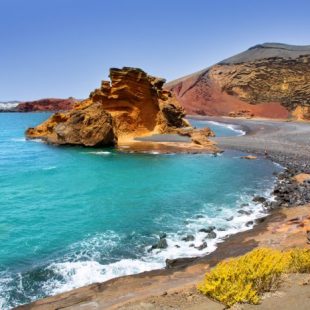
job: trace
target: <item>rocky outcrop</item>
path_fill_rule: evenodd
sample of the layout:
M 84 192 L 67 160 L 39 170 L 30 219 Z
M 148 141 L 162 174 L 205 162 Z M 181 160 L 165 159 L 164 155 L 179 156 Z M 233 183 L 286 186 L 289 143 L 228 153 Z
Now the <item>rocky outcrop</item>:
M 184 118 L 185 114 L 184 111 L 170 91 L 162 89 L 166 80 L 147 75 L 142 69 L 125 67 L 122 69 L 111 68 L 110 73 L 110 77 L 111 81 L 102 81 L 101 87 L 91 92 L 89 98 L 76 104 L 72 110 L 64 113 L 56 113 L 43 123 L 35 128 L 29 128 L 26 133 L 28 138 L 40 138 L 50 143 L 57 144 L 78 144 L 86 146 L 101 146 L 114 145 L 132 140 L 137 137 L 145 136 L 153 134 L 176 133 L 178 128 L 188 127 L 189 123 Z
M 15 107 L 14 110 L 16 112 L 29 112 L 58 111 L 64 111 L 69 110 L 79 101 L 71 97 L 66 99 L 61 99 L 49 98 L 32 101 L 22 102 Z
M 166 88 L 172 91 L 189 114 L 195 114 L 221 116 L 246 117 L 292 118 L 302 120 L 310 120 L 310 46 L 295 46 L 271 43 L 266 43 L 255 46 L 244 52 L 220 62 L 206 69 L 167 84 Z
M 56 144 L 65 144 L 91 146 L 102 146 L 114 145 L 116 141 L 116 137 L 113 128 L 113 120 L 110 114 L 101 109 L 100 103 L 96 103 L 82 110 L 74 110 L 71 112 L 66 114 L 60 113 L 56 113 L 45 123 L 43 125 L 36 128 L 29 128 L 26 134 L 30 137 L 42 136 L 42 138 L 46 138 L 48 142 Z

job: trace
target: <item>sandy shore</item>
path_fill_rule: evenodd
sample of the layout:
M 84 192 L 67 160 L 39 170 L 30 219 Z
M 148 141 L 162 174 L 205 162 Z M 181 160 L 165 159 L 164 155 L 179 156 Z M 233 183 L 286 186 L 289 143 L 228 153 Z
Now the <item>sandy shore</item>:
M 203 277 L 206 271 L 225 258 L 234 257 L 245 253 L 258 246 L 285 249 L 295 246 L 310 248 L 307 238 L 306 230 L 310 230 L 310 204 L 302 207 L 277 209 L 264 219 L 260 220 L 253 229 L 230 236 L 211 254 L 200 258 L 180 259 L 170 263 L 171 268 L 146 272 L 141 274 L 117 278 L 103 283 L 94 284 L 65 293 L 40 300 L 25 306 L 18 307 L 17 309 L 119 309 L 125 310 L 142 309 L 192 309 L 196 310 L 209 309 L 224 309 L 224 306 L 201 295 L 196 292 L 195 286 Z M 264 154 L 266 149 L 269 158 L 286 166 L 290 166 L 304 172 L 309 172 L 310 156 L 310 125 L 301 123 L 271 121 L 263 120 L 248 120 L 213 118 L 203 118 L 209 120 L 225 122 L 239 126 L 248 133 L 244 137 L 214 138 L 222 149 L 236 149 L 258 154 Z M 261 306 L 254 306 L 263 309 L 273 309 L 274 305 L 281 303 L 281 308 L 286 309 L 293 305 L 299 309 L 307 309 L 310 292 L 310 285 L 305 285 L 306 282 L 310 284 L 309 276 L 305 278 L 299 279 L 290 278 L 283 284 L 281 296 L 270 295 L 265 298 Z M 296 292 L 302 292 L 303 299 L 295 300 Z M 239 309 L 253 309 L 251 305 L 244 305 Z

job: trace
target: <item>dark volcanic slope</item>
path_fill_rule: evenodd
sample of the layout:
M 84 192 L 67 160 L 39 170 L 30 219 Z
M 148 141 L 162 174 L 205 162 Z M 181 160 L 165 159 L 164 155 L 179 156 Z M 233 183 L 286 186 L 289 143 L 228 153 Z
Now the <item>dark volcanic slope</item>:
M 287 60 L 292 59 L 296 59 L 302 55 L 310 55 L 310 45 L 304 46 L 300 46 L 290 45 L 278 43 L 265 43 L 251 47 L 247 51 L 243 52 L 219 62 L 219 64 L 233 64 L 245 62 L 249 62 L 257 60 L 261 60 L 263 59 L 276 57 L 285 59 Z
M 252 47 L 246 51 L 224 60 L 211 67 L 168 83 L 166 87 L 174 92 L 189 114 L 214 115 L 257 116 L 261 117 L 282 118 L 292 117 L 298 119 L 310 119 L 310 46 L 296 46 L 274 43 L 266 43 Z

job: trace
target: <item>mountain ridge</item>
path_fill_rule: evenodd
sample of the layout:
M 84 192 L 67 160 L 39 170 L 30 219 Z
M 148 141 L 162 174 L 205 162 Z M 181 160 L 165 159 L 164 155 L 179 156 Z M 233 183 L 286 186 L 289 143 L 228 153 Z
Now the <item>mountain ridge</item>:
M 281 118 L 310 119 L 310 45 L 300 46 L 277 43 L 262 43 L 254 46 L 245 51 L 223 60 L 214 65 L 167 83 L 165 87 L 173 92 L 189 114 L 213 115 L 218 116 L 252 116 L 274 118 Z

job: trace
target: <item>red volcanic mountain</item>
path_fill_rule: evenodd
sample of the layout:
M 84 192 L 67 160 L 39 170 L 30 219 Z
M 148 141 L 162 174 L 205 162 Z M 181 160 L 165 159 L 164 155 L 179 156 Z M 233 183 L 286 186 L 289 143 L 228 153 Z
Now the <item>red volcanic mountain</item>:
M 244 52 L 222 61 L 210 67 L 166 84 L 166 88 L 174 93 L 188 114 L 194 114 L 218 116 L 234 116 L 280 118 L 310 119 L 310 46 L 297 46 L 274 43 L 266 43 L 252 47 Z

